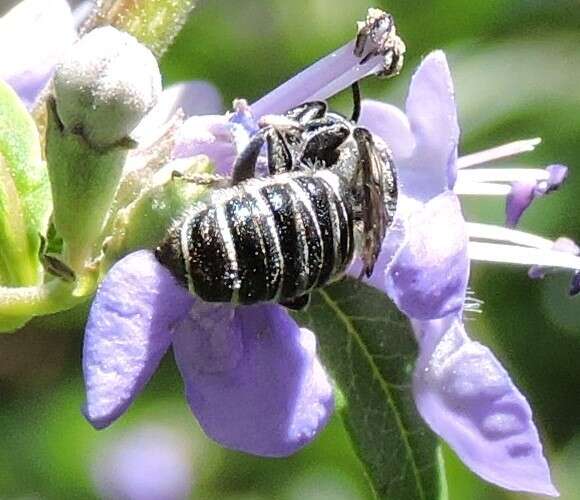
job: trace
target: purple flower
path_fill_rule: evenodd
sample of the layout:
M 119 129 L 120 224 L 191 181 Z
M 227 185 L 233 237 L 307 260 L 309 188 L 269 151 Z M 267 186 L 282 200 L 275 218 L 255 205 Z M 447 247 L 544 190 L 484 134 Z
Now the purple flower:
M 247 307 L 208 304 L 196 299 L 176 283 L 174 279 L 149 251 L 139 251 L 129 255 L 113 266 L 102 283 L 92 306 L 86 330 L 83 354 L 83 365 L 87 396 L 85 415 L 96 428 L 104 428 L 124 412 L 154 373 L 161 359 L 171 345 L 185 384 L 187 400 L 205 432 L 224 446 L 264 456 L 282 456 L 290 454 L 309 442 L 326 423 L 333 409 L 332 387 L 316 355 L 316 342 L 312 332 L 299 328 L 282 307 L 269 304 Z
M 83 363 L 87 400 L 84 411 L 87 418 L 97 429 L 107 426 L 126 410 L 153 374 L 166 351 L 172 346 L 185 386 L 188 403 L 206 433 L 224 446 L 264 456 L 283 456 L 294 452 L 312 440 L 327 422 L 334 408 L 332 389 L 329 380 L 316 355 L 316 340 L 312 332 L 297 325 L 285 308 L 274 303 L 239 308 L 228 304 L 208 304 L 190 295 L 148 251 L 139 251 L 129 255 L 113 266 L 100 286 L 90 311 L 84 342 Z M 233 161 L 257 128 L 255 117 L 257 108 L 263 114 L 279 112 L 287 94 L 294 99 L 313 99 L 316 89 L 305 84 L 310 78 L 306 72 L 304 79 L 300 75 L 267 96 L 251 108 L 242 99 L 234 102 L 234 112 L 226 115 L 192 116 L 178 131 L 172 153 L 174 159 L 206 154 L 219 174 L 230 174 Z M 390 61 L 378 52 L 362 65 L 352 53 L 354 41 L 318 63 L 309 71 L 324 76 L 326 88 L 335 88 L 335 80 L 346 86 L 368 74 L 381 69 Z M 303 89 L 297 95 L 291 88 Z M 336 67 L 337 54 L 342 60 Z
M 0 78 L 10 84 L 26 105 L 31 109 L 36 98 L 51 76 L 55 65 L 67 49 L 77 38 L 73 15 L 66 0 L 23 0 L 0 19 L 0 45 L 4 48 L 0 64 Z M 15 50 L 6 50 L 7 47 L 18 48 Z
M 214 165 L 217 174 L 228 175 L 238 153 L 242 151 L 249 141 L 251 134 L 256 131 L 257 127 L 247 105 L 244 100 L 236 100 L 234 104 L 234 113 L 222 114 L 193 115 L 188 118 L 177 132 L 172 153 L 173 159 L 194 157 L 198 155 L 207 155 Z
M 444 54 L 437 51 L 426 58 L 413 78 L 405 113 L 390 105 L 366 100 L 360 121 L 392 148 L 400 178 L 401 195 L 395 224 L 388 234 L 371 283 L 386 293 L 411 320 L 420 349 L 413 388 L 418 410 L 430 427 L 451 445 L 465 463 L 481 477 L 509 489 L 556 495 L 528 404 L 494 355 L 485 347 L 469 339 L 462 322 L 471 259 L 575 269 L 580 268 L 579 257 L 553 249 L 551 241 L 512 229 L 464 221 L 459 194 L 509 195 L 519 178 L 533 179 L 538 191 L 550 192 L 559 182 L 549 170 L 528 169 L 524 171 L 471 168 L 482 163 L 533 149 L 537 141 L 523 141 L 458 159 L 459 133 L 451 78 Z M 207 434 L 226 446 L 262 455 L 285 455 L 302 447 L 325 425 L 333 406 L 330 385 L 317 358 L 313 333 L 298 327 L 281 306 L 269 304 L 247 307 L 207 304 L 188 295 L 148 251 L 138 251 L 124 258 L 111 269 L 101 286 L 92 307 L 87 328 L 83 363 L 87 388 L 86 417 L 97 427 L 105 427 L 125 411 L 152 375 L 165 351 L 172 345 L 185 384 L 188 402 Z M 220 173 L 229 173 L 232 160 L 254 131 L 259 116 L 281 112 L 306 100 L 327 98 L 382 64 L 371 57 L 364 68 L 352 56 L 352 46 L 347 45 L 248 107 L 240 101 L 232 115 L 191 118 L 182 129 L 173 152 L 175 158 L 207 153 Z M 508 201 L 509 205 L 523 207 L 519 201 Z
M 78 37 L 76 27 L 93 7 L 92 2 L 86 0 L 80 3 L 72 13 L 67 0 L 22 0 L 0 19 L 0 46 L 5 47 L 18 46 L 18 50 L 4 51 L 0 63 L 0 78 L 8 83 L 16 92 L 28 108 L 32 108 L 37 98 L 53 74 L 55 67 Z M 152 142 L 159 130 L 175 113 L 180 107 L 187 116 L 222 112 L 223 108 L 221 97 L 213 85 L 203 81 L 191 81 L 173 85 L 165 89 L 158 104 L 135 130 L 134 135 L 141 142 Z
M 142 424 L 105 443 L 96 455 L 92 469 L 92 477 L 97 490 L 102 498 L 136 500 L 179 500 L 190 497 L 194 478 L 194 452 L 191 437 L 187 433 L 176 430 L 174 426 L 155 424 Z
M 420 355 L 415 369 L 413 390 L 418 410 L 429 426 L 448 443 L 471 469 L 485 479 L 508 489 L 556 495 L 528 403 L 490 350 L 468 338 L 462 319 L 467 300 L 466 291 L 470 259 L 573 269 L 580 268 L 579 252 L 563 248 L 537 236 L 497 226 L 466 222 L 461 211 L 459 194 L 507 196 L 507 214 L 517 219 L 532 199 L 522 202 L 513 197 L 518 182 L 526 182 L 539 196 L 555 189 L 565 178 L 565 167 L 553 166 L 546 169 L 494 169 L 472 168 L 483 163 L 533 149 L 539 140 L 521 141 L 458 159 L 457 149 L 459 137 L 453 86 L 445 56 L 441 51 L 427 56 L 413 77 L 406 104 L 406 113 L 386 103 L 364 101 L 360 122 L 391 146 L 399 173 L 402 198 L 394 232 L 385 240 L 382 266 L 370 280 L 373 284 L 387 293 L 411 320 L 420 349 Z

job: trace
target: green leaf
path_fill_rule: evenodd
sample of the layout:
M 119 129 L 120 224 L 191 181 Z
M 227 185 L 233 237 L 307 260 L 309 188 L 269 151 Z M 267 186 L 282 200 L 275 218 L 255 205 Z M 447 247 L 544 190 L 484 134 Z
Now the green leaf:
M 14 286 L 37 284 L 41 276 L 41 268 L 38 258 L 38 251 L 40 244 L 39 233 L 45 232 L 51 204 L 50 199 L 50 190 L 46 168 L 42 160 L 38 132 L 35 124 L 17 95 L 8 85 L 0 81 L 0 284 Z
M 445 480 L 436 436 L 425 425 L 418 414 L 411 394 L 411 381 L 413 365 L 418 350 L 408 321 L 383 294 L 355 280 L 347 279 L 314 293 L 311 304 L 307 311 L 295 314 L 298 321 L 312 329 L 317 335 L 322 360 L 347 402 L 341 412 L 356 452 L 363 464 L 377 497 L 386 500 L 430 500 L 444 498 L 446 494 Z

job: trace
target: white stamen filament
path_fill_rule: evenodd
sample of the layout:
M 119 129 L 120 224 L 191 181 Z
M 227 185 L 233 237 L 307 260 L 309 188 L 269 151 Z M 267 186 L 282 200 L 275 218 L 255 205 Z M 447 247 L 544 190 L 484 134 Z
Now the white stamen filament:
M 458 180 L 453 189 L 456 194 L 461 195 L 502 196 L 506 196 L 511 190 L 511 186 L 507 184 L 503 184 L 482 182 L 481 183 L 475 182 L 468 182 L 462 181 L 458 176 Z
M 552 267 L 575 270 L 580 269 L 580 258 L 574 255 L 564 252 L 503 244 L 471 241 L 468 244 L 469 259 L 488 262 L 513 264 L 527 266 L 537 265 L 545 267 Z
M 471 222 L 466 223 L 468 235 L 470 239 L 478 239 L 491 240 L 496 242 L 509 243 L 545 250 L 552 250 L 554 242 L 548 239 L 532 234 L 521 231 L 500 226 Z M 562 251 L 558 253 L 564 254 Z
M 457 169 L 462 169 L 481 164 L 527 152 L 533 151 L 537 145 L 541 144 L 541 138 L 530 139 L 517 141 L 479 152 L 464 156 L 458 159 L 457 164 Z
M 477 169 L 466 170 L 458 172 L 458 181 L 471 182 L 503 182 L 526 181 L 533 181 L 548 180 L 549 174 L 546 170 L 535 168 L 479 168 Z

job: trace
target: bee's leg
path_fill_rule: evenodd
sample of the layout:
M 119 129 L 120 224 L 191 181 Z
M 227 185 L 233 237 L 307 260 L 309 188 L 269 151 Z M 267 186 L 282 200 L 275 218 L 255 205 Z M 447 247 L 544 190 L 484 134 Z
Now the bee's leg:
M 300 159 L 302 163 L 321 166 L 321 164 L 328 166 L 334 165 L 338 159 L 339 153 L 338 149 L 350 135 L 350 128 L 345 124 L 325 118 L 315 122 L 309 126 L 308 135 L 302 150 Z
M 357 123 L 360 117 L 361 111 L 361 96 L 360 89 L 358 81 L 352 84 L 351 86 L 353 102 L 353 111 L 351 117 L 351 122 Z
M 282 133 L 276 128 L 272 127 L 270 132 L 266 136 L 267 140 L 268 160 L 268 167 L 270 175 L 275 175 L 279 173 L 288 172 L 292 170 L 293 164 L 293 159 L 286 139 Z
M 374 142 L 371 134 L 366 128 L 358 127 L 353 130 L 353 136 L 357 145 L 359 158 L 356 174 L 353 181 L 353 193 L 358 205 L 358 213 L 354 216 L 362 222 L 363 228 L 361 256 L 363 263 L 361 274 L 369 277 L 372 273 L 380 252 L 387 228 L 392 223 L 397 196 L 397 190 L 395 176 L 392 163 L 385 158 Z
M 280 303 L 280 304 L 289 309 L 297 311 L 304 310 L 310 303 L 311 298 L 310 294 L 305 294 L 291 299 L 289 299 Z
M 230 186 L 230 178 L 228 177 L 217 174 L 204 173 L 192 175 L 186 175 L 179 171 L 173 170 L 171 174 L 172 181 L 178 179 L 182 181 L 207 186 L 214 188 L 222 188 Z
M 293 160 L 288 144 L 282 131 L 273 125 L 269 125 L 259 130 L 252 138 L 249 143 L 236 159 L 233 169 L 232 186 L 241 182 L 254 177 L 255 175 L 256 164 L 264 143 L 267 144 L 268 170 L 270 175 L 286 172 L 292 170 Z
M 241 182 L 254 177 L 256 165 L 260 152 L 266 140 L 266 128 L 265 128 L 258 131 L 252 138 L 244 150 L 239 154 L 234 163 L 232 178 L 232 185 L 235 185 Z

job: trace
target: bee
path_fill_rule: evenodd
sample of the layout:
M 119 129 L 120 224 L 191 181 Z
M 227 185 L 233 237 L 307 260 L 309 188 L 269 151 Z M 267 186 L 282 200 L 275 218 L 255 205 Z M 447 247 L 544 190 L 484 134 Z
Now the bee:
M 198 203 L 174 225 L 156 251 L 157 259 L 170 270 L 180 283 L 204 301 L 240 304 L 275 302 L 299 310 L 307 304 L 311 291 L 342 278 L 357 253 L 362 257 L 364 275 L 371 275 L 387 230 L 393 219 L 397 200 L 396 173 L 388 150 L 379 148 L 368 130 L 340 115 L 328 112 L 324 102 L 310 102 L 289 111 L 280 117 L 268 117 L 235 162 L 230 187 L 213 190 L 206 201 Z M 255 177 L 257 160 L 265 143 L 267 152 L 268 176 Z
M 360 93 L 357 84 L 353 85 L 354 111 L 350 119 L 328 110 L 326 103 L 319 101 L 305 103 L 282 114 L 262 117 L 259 129 L 235 161 L 230 186 L 212 190 L 205 201 L 195 204 L 170 230 L 155 252 L 158 261 L 172 273 L 180 284 L 205 301 L 248 305 L 263 302 L 276 302 L 293 309 L 301 309 L 308 304 L 311 292 L 343 277 L 357 254 L 363 262 L 361 275 L 369 277 L 372 273 L 388 228 L 393 221 L 398 193 L 395 168 L 388 149 L 377 144 L 368 130 L 356 124 L 360 113 Z M 395 30 L 390 15 L 379 20 L 374 12 L 359 32 L 354 49 L 362 54 L 369 39 L 376 41 L 378 29 L 381 40 L 389 40 L 384 27 Z M 403 56 L 389 44 L 384 54 L 394 72 L 399 72 Z M 265 146 L 268 175 L 256 176 L 257 163 Z

